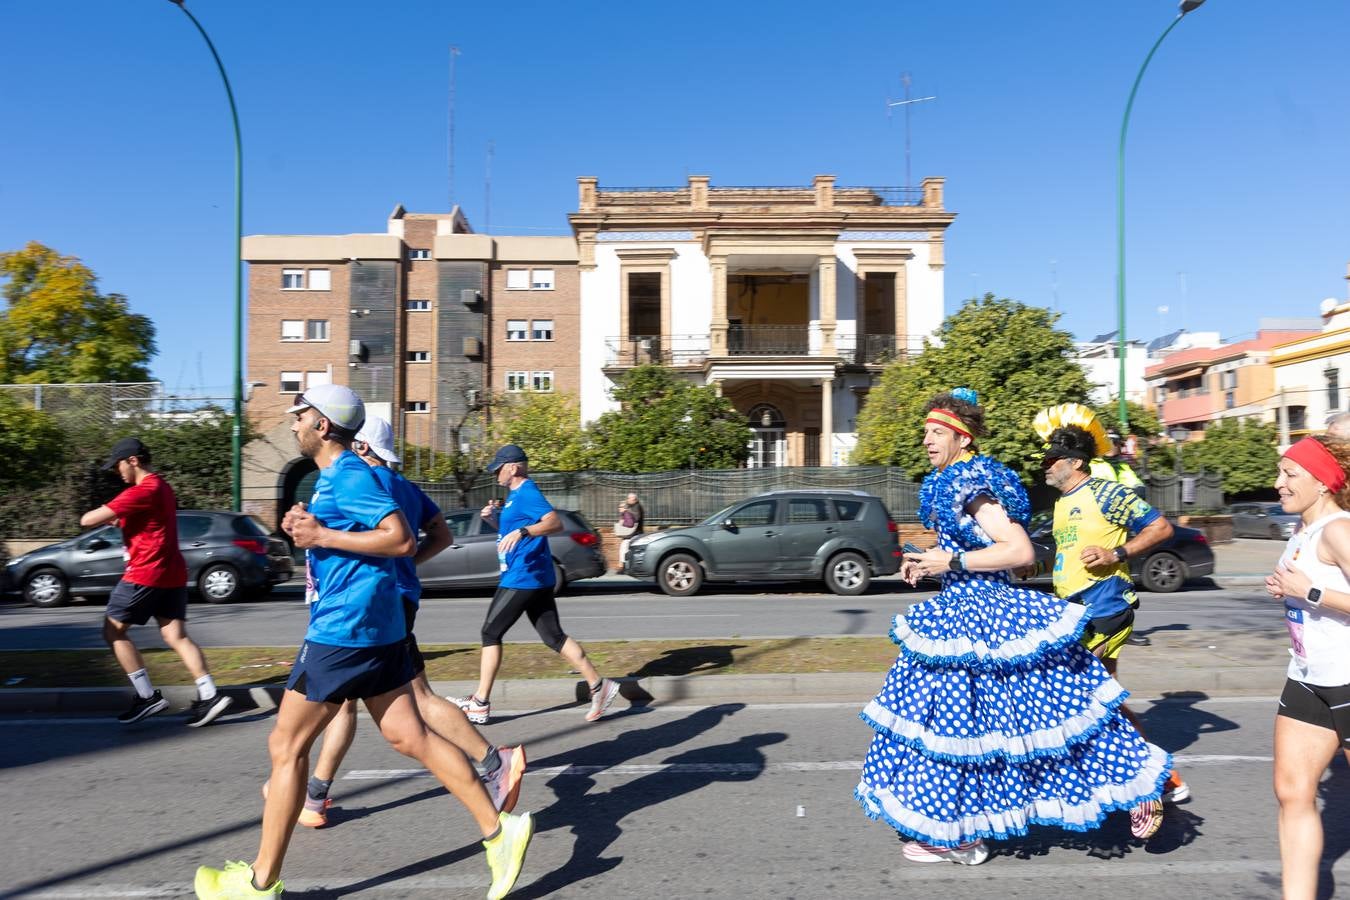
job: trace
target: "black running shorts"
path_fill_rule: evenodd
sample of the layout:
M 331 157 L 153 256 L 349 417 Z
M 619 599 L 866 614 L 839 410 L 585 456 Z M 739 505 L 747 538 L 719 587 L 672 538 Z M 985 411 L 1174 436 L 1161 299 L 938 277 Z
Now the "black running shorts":
M 161 588 L 139 585 L 124 579 L 119 581 L 109 597 L 106 612 L 107 617 L 116 621 L 129 624 L 144 625 L 153 617 L 166 619 L 187 620 L 187 592 L 185 587 L 171 588 Z
M 1350 685 L 1326 687 L 1307 684 L 1293 679 L 1288 679 L 1279 701 L 1278 715 L 1283 716 L 1336 732 L 1343 749 L 1350 749 Z

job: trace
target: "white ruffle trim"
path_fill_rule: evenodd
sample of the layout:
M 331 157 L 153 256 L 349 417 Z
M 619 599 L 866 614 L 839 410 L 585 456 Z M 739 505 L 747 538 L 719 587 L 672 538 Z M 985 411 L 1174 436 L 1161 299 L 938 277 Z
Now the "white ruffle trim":
M 875 699 L 864 708 L 863 716 L 877 727 L 902 740 L 919 744 L 934 755 L 967 761 L 976 761 L 995 756 L 1007 756 L 1016 761 L 1055 755 L 1055 751 L 1067 751 L 1068 746 L 1099 732 L 1103 724 L 1129 693 L 1114 679 L 1109 678 L 1094 691 L 1085 710 L 1064 720 L 1060 725 L 1022 735 L 991 733 L 975 737 L 955 737 L 939 735 L 916 722 L 902 717 Z
M 1029 632 L 1021 637 L 1008 640 L 995 649 L 986 642 L 963 637 L 936 640 L 920 635 L 910 628 L 903 614 L 895 616 L 893 623 L 892 638 L 902 647 L 921 657 L 936 661 L 962 662 L 973 659 L 1009 662 L 1025 659 L 1039 653 L 1045 645 L 1057 646 L 1079 635 L 1083 629 L 1087 608 L 1080 604 L 1066 604 L 1063 614 L 1048 627 Z
M 870 818 L 882 818 L 893 827 L 921 840 L 949 846 L 978 838 L 1005 839 L 1026 833 L 1028 825 L 1049 825 L 1084 832 L 1098 827 L 1107 813 L 1115 810 L 1131 808 L 1139 803 L 1160 797 L 1162 783 L 1171 769 L 1171 755 L 1150 743 L 1150 757 L 1132 781 L 1118 785 L 1103 785 L 1094 790 L 1091 800 L 1073 804 L 1057 799 L 1036 800 L 1018 809 L 987 812 L 953 821 L 935 819 L 902 806 L 892 793 L 880 793 L 861 781 L 855 793 Z

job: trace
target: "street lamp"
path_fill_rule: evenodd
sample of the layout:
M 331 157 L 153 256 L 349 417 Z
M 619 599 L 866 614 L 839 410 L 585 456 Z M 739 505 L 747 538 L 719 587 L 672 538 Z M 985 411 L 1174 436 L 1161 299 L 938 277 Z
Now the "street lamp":
M 232 453 L 231 458 L 232 510 L 241 511 L 241 474 L 243 382 L 242 347 L 242 295 L 241 272 L 242 216 L 242 143 L 238 115 L 230 83 L 222 62 L 206 31 L 186 7 L 183 0 L 168 0 L 182 10 L 199 32 L 206 43 L 219 70 L 228 100 L 233 124 L 235 147 L 235 188 L 234 195 L 235 229 L 232 264 L 234 270 L 233 375 Z
M 1122 435 L 1128 430 L 1128 413 L 1126 401 L 1126 335 L 1125 268 L 1124 194 L 1124 157 L 1127 130 L 1136 93 L 1145 71 L 1162 42 L 1183 18 L 1203 4 L 1204 0 L 1181 0 L 1178 13 L 1150 50 L 1138 72 L 1131 89 L 1125 109 L 1120 132 L 1117 173 L 1117 334 L 1119 373 L 1118 416 Z

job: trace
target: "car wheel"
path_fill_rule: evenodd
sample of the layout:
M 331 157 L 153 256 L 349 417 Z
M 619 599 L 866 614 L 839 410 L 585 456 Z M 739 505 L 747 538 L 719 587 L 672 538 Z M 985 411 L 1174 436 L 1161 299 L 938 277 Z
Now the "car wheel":
M 698 560 L 690 554 L 676 553 L 663 560 L 658 571 L 658 583 L 663 592 L 671 596 L 683 597 L 695 594 L 701 587 L 703 580 L 703 571 Z
M 553 566 L 555 581 L 554 592 L 555 596 L 561 595 L 567 588 L 567 581 L 564 570 L 558 562 L 554 561 Z
M 33 606 L 46 608 L 64 606 L 70 598 L 66 579 L 59 570 L 52 568 L 43 568 L 35 571 L 26 578 L 23 587 L 23 596 L 26 602 Z
M 1140 581 L 1148 591 L 1160 593 L 1168 593 L 1178 591 L 1184 583 L 1186 576 L 1186 569 L 1180 558 L 1169 552 L 1157 552 L 1146 558 L 1140 571 Z
M 239 599 L 242 591 L 238 572 L 231 566 L 224 564 L 213 564 L 202 569 L 198 576 L 197 583 L 198 591 L 203 599 L 211 603 L 230 603 Z
M 844 552 L 836 555 L 828 561 L 825 571 L 825 583 L 831 592 L 841 595 L 857 595 L 863 593 L 869 585 L 871 579 L 870 570 L 866 560 L 860 555 L 854 552 Z

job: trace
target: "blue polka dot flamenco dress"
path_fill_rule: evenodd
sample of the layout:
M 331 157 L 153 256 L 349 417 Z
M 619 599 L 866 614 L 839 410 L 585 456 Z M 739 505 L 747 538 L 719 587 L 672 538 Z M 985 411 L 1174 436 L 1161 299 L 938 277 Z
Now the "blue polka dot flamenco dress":
M 939 848 L 955 848 L 980 838 L 1003 839 L 1026 833 L 1029 825 L 1049 825 L 1082 832 L 1098 827 L 1107 813 L 1159 797 L 1171 766 L 1168 753 L 1146 742 L 1118 710 L 1128 694 L 1077 640 L 1086 624 L 1085 608 L 1042 593 L 1012 586 L 1008 572 L 946 574 L 940 594 L 896 616 L 891 636 L 901 651 L 881 690 L 860 715 L 875 732 L 855 794 L 867 816 L 883 820 L 902 834 Z M 921 519 L 937 531 L 942 549 L 974 551 L 993 543 L 966 508 L 976 498 L 987 495 L 1001 504 L 1011 519 L 1025 526 L 1030 511 L 1026 492 L 1011 470 L 989 458 L 976 455 L 929 474 L 920 491 Z

